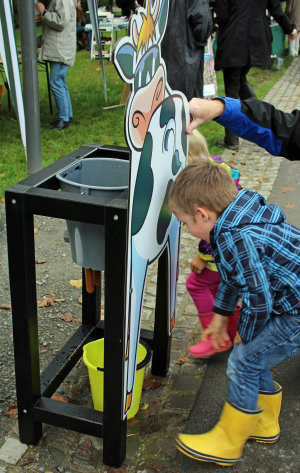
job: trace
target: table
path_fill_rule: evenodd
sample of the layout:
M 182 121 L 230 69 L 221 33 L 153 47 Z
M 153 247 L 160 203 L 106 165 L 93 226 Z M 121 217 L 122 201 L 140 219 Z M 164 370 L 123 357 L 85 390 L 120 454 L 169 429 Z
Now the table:
M 102 57 L 111 60 L 112 56 L 113 47 L 117 39 L 117 32 L 123 30 L 127 30 L 129 22 L 125 17 L 114 17 L 112 13 L 110 16 L 100 17 L 99 20 L 99 30 L 101 35 Z M 85 31 L 92 31 L 91 50 L 90 55 L 91 59 L 95 59 L 98 55 L 98 50 L 97 45 L 91 23 L 90 24 L 85 25 Z M 102 33 L 110 33 L 106 40 Z M 105 46 L 109 46 L 109 50 L 106 49 Z

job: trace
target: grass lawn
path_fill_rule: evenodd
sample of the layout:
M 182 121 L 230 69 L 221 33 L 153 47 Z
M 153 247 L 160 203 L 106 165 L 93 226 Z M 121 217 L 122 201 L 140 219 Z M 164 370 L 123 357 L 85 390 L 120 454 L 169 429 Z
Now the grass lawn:
M 73 107 L 74 124 L 63 131 L 50 130 L 49 122 L 55 119 L 56 106 L 53 99 L 53 116 L 49 111 L 46 78 L 45 73 L 39 71 L 39 92 L 42 146 L 42 163 L 44 167 L 88 142 L 101 143 L 112 145 L 126 145 L 123 126 L 125 106 L 107 111 L 102 107 L 119 104 L 124 84 L 111 62 L 105 60 L 105 72 L 107 85 L 108 103 L 105 104 L 100 66 L 98 60 L 91 60 L 88 51 L 82 50 L 77 53 L 75 65 L 69 69 L 67 78 Z M 0 115 L 0 198 L 3 199 L 5 189 L 28 176 L 24 150 L 22 143 L 18 124 L 14 110 L 8 111 L 7 94 L 2 99 L 2 109 Z M 280 71 L 276 69 L 264 70 L 253 68 L 248 76 L 258 98 L 262 99 L 268 91 L 284 72 L 293 59 L 285 56 L 283 65 Z M 207 139 L 211 154 L 220 154 L 223 150 L 216 146 L 217 139 L 223 137 L 223 128 L 213 122 L 201 126 L 201 131 Z M 224 94 L 222 73 L 217 74 L 219 96 Z M 2 80 L 0 75 L 0 85 Z

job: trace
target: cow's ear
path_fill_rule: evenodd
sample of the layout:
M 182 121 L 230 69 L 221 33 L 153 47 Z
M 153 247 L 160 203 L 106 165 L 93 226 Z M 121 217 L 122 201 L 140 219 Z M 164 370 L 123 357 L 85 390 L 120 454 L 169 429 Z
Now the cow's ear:
M 120 48 L 116 52 L 114 56 L 114 60 L 119 71 L 126 79 L 132 79 L 134 76 L 133 66 L 134 58 L 136 52 L 132 44 L 127 42 L 127 43 L 122 44 Z

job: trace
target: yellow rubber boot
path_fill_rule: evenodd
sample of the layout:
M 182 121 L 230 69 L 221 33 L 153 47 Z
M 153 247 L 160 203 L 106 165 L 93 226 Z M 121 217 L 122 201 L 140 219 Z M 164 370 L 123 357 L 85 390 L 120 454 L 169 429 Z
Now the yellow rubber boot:
M 214 463 L 225 466 L 230 466 L 234 464 L 241 458 L 243 447 L 249 436 L 255 429 L 261 410 L 251 411 L 236 407 L 226 402 L 219 421 L 213 429 L 209 432 L 204 434 L 194 435 L 179 434 L 176 440 L 176 446 L 179 451 L 191 458 L 201 461 Z
M 258 404 L 264 411 L 259 415 L 259 419 L 257 424 L 249 438 L 257 441 L 263 443 L 274 443 L 278 440 L 280 433 L 279 421 L 279 416 L 281 408 L 282 392 L 282 387 L 278 383 L 274 382 L 274 392 L 260 391 L 258 397 Z

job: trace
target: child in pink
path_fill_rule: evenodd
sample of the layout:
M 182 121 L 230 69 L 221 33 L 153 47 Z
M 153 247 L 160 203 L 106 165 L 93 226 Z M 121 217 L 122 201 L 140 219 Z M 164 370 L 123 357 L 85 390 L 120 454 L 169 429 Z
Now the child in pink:
M 203 330 L 209 325 L 212 319 L 214 302 L 218 287 L 221 278 L 213 258 L 211 248 L 209 242 L 201 239 L 198 249 L 198 253 L 193 259 L 190 266 L 191 272 L 186 281 L 186 287 L 197 309 L 200 322 Z M 236 184 L 237 188 L 241 189 L 239 182 L 239 171 L 235 168 L 226 164 L 219 156 L 210 157 L 208 151 L 206 141 L 202 134 L 198 130 L 194 130 L 190 136 L 188 163 L 203 160 L 209 160 L 216 164 L 227 168 Z M 228 339 L 225 346 L 215 349 L 212 344 L 209 336 L 206 341 L 201 341 L 189 347 L 189 354 L 194 357 L 200 358 L 210 356 L 216 353 L 228 350 L 232 347 L 237 330 L 237 324 L 241 307 L 237 306 L 233 315 L 229 317 L 227 329 Z

